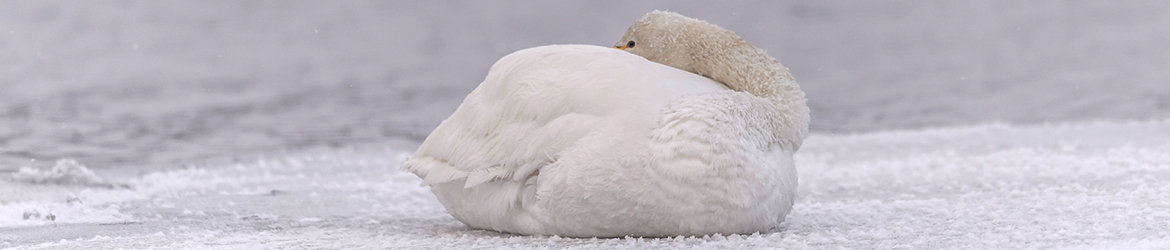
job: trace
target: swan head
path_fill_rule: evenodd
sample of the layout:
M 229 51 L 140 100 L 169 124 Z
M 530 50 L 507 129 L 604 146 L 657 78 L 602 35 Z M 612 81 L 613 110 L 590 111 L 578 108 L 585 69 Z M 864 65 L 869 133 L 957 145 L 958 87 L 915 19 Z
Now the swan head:
M 652 61 L 676 68 L 694 72 L 692 55 L 688 41 L 695 40 L 686 34 L 689 27 L 697 23 L 707 24 L 705 22 L 689 18 L 676 13 L 661 11 L 653 11 L 640 18 L 631 26 L 627 30 L 621 39 L 614 47 L 640 56 Z

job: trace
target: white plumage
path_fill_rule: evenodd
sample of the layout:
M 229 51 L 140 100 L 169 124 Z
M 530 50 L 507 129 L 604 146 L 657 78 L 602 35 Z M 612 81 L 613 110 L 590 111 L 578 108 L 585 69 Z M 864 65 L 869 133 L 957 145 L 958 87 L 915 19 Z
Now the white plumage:
M 712 58 L 693 48 L 657 46 L 640 50 L 623 46 L 619 49 L 582 45 L 552 45 L 522 50 L 501 58 L 492 67 L 483 83 L 464 99 L 463 104 L 428 137 L 404 167 L 421 177 L 452 216 L 472 227 L 513 233 L 583 237 L 660 236 L 747 233 L 768 230 L 778 225 L 791 210 L 797 183 L 793 157 L 807 129 L 808 118 L 803 95 L 782 66 L 766 55 L 775 65 L 764 62 L 744 62 L 764 65 L 738 67 L 736 61 L 717 63 L 738 68 L 730 71 L 747 72 L 747 76 L 697 64 L 681 65 L 668 59 L 661 64 L 640 56 L 654 48 Z M 682 18 L 685 23 L 719 27 L 671 13 L 654 12 L 641 19 Z M 741 52 L 732 47 L 704 52 L 730 54 L 764 52 L 745 42 Z M 646 31 L 658 28 L 634 25 L 620 44 L 638 38 L 637 26 Z M 741 80 L 723 80 L 722 75 L 735 75 Z M 774 76 L 777 66 L 787 78 Z M 656 44 L 650 37 L 639 43 Z M 743 79 L 764 78 L 745 84 Z M 712 76 L 713 80 L 691 72 Z M 694 39 L 685 37 L 661 39 Z

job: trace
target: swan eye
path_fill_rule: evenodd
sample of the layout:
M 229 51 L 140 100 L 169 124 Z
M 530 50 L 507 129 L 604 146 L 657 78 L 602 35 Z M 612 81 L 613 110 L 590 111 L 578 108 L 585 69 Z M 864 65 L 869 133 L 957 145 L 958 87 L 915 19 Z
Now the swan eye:
M 635 46 L 635 42 L 631 40 L 631 41 L 628 42 L 626 46 L 628 48 L 626 49 L 633 48 Z

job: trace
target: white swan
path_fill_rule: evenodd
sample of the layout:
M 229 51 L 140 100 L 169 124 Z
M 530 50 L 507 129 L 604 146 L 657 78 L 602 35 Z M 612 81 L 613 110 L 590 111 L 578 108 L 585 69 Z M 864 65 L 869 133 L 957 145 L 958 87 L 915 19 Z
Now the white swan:
M 523 234 L 587 237 L 661 236 L 751 233 L 770 229 L 781 223 L 793 205 L 797 180 L 792 156 L 802 143 L 809 119 L 804 96 L 785 67 L 732 32 L 707 23 L 669 12 L 653 11 L 630 27 L 616 49 L 583 45 L 553 45 L 522 50 L 503 57 L 493 65 L 486 78 L 424 142 L 404 167 L 421 177 L 452 216 L 471 227 Z

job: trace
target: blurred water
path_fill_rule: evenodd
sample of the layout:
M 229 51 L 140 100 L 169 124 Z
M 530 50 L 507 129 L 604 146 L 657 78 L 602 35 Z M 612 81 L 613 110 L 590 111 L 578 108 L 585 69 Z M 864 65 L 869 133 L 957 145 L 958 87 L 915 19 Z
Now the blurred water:
M 1159 1 L 952 1 L 930 2 L 892 1 L 861 3 L 850 1 L 753 1 L 729 3 L 636 1 L 614 2 L 483 1 L 465 2 L 351 1 L 10 1 L 0 11 L 0 173 L 23 166 L 44 166 L 59 158 L 74 158 L 97 170 L 114 166 L 169 166 L 206 158 L 311 147 L 377 143 L 393 138 L 422 139 L 478 84 L 493 61 L 512 51 L 538 45 L 571 43 L 611 45 L 638 16 L 653 9 L 672 10 L 730 28 L 790 66 L 808 95 L 813 113 L 812 132 L 828 133 L 897 129 L 1003 121 L 1018 123 L 1170 117 L 1170 14 L 1170 3 Z

